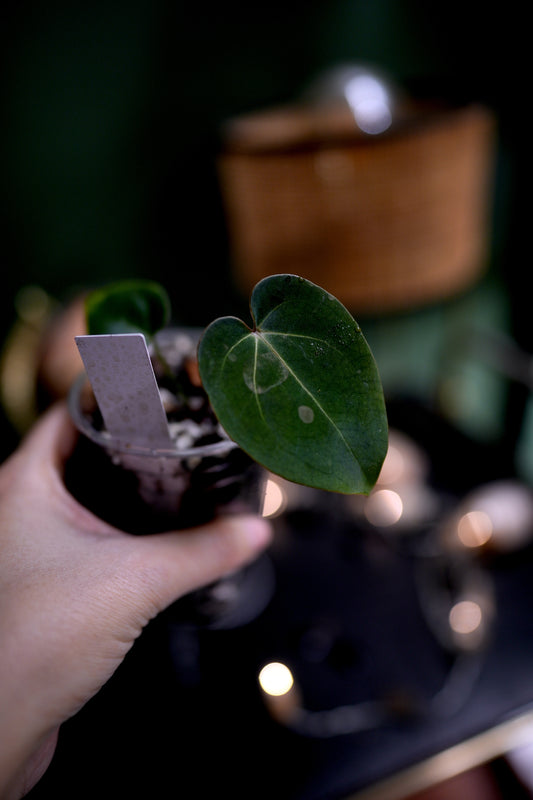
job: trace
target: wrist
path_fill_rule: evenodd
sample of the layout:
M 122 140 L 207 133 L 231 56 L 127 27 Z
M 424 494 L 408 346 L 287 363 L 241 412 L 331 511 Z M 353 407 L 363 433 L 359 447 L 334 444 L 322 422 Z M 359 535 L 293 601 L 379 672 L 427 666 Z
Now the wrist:
M 57 742 L 58 728 L 51 730 L 38 736 L 34 731 L 25 729 L 17 720 L 13 725 L 3 714 L 0 718 L 0 737 L 2 744 L 0 751 L 0 799 L 5 800 L 19 800 L 38 782 L 51 762 Z
M 18 652 L 9 636 L 4 636 L 5 647 L 0 663 L 0 799 L 5 800 L 16 800 L 26 794 L 42 775 L 50 762 L 55 748 L 58 728 L 43 711 L 43 701 L 39 693 L 32 691 L 31 687 L 40 685 L 35 682 L 35 676 L 27 676 L 23 666 L 24 661 Z

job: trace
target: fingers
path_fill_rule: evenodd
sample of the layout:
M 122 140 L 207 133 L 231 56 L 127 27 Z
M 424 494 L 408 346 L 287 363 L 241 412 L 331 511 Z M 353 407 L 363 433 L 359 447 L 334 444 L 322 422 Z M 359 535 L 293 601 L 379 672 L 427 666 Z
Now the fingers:
M 16 449 L 0 467 L 0 495 L 12 486 L 15 496 L 24 484 L 27 497 L 29 490 L 29 485 L 33 480 L 32 491 L 39 493 L 39 488 L 46 493 L 51 475 L 58 478 L 63 472 L 64 464 L 73 450 L 77 437 L 77 433 L 70 419 L 66 406 L 62 402 L 45 413 L 33 427 Z
M 25 454 L 31 453 L 32 460 L 39 459 L 50 462 L 61 471 L 65 462 L 72 453 L 78 436 L 77 432 L 70 418 L 66 404 L 62 402 L 58 402 L 43 414 L 21 444 L 20 451 Z
M 13 508 L 35 515 L 40 511 L 39 528 L 41 535 L 46 528 L 57 529 L 56 534 L 62 526 L 68 525 L 74 530 L 83 530 L 101 533 L 120 532 L 79 503 L 68 490 L 64 482 L 65 465 L 73 452 L 78 438 L 78 433 L 70 417 L 66 404 L 62 401 L 55 404 L 40 417 L 12 455 L 0 468 L 0 496 L 5 514 L 7 500 Z M 26 499 L 30 495 L 33 500 L 31 507 L 26 507 Z M 48 525 L 52 520 L 54 525 Z

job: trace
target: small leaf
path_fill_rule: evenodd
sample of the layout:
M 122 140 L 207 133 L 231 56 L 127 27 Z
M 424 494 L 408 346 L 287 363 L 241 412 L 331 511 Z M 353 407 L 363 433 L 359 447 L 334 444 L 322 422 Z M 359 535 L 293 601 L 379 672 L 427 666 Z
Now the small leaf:
M 304 279 L 291 275 L 275 275 L 262 280 L 252 293 L 251 310 L 255 325 L 253 330 L 238 318 L 226 317 L 215 321 L 205 331 L 199 346 L 199 364 L 202 381 L 214 410 L 226 432 L 253 458 L 269 470 L 289 480 L 318 488 L 346 493 L 368 493 L 377 479 L 387 450 L 388 430 L 382 387 L 373 357 L 357 323 L 341 303 L 321 288 Z
M 150 337 L 167 324 L 170 316 L 170 302 L 166 291 L 157 282 L 146 280 L 125 280 L 116 282 L 95 290 L 88 295 L 85 306 L 88 330 L 89 334 L 108 334 L 140 332 Z

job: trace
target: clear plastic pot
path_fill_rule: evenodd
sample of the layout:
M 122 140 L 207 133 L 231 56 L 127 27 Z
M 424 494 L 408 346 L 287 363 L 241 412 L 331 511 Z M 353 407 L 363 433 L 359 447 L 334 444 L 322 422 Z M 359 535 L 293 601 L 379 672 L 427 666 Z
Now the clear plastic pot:
M 247 512 L 260 513 L 263 501 L 266 478 L 265 472 L 229 439 L 186 449 L 153 449 L 136 446 L 117 440 L 100 427 L 88 380 L 83 373 L 73 385 L 69 397 L 69 409 L 73 422 L 82 435 L 81 449 L 75 469 L 74 492 L 83 503 L 100 516 L 132 533 L 147 534 L 164 530 L 185 528 L 204 523 L 218 515 Z M 270 560 L 264 556 L 244 569 L 190 595 L 174 604 L 169 612 L 175 621 L 219 627 L 232 627 L 247 622 L 261 612 L 270 599 L 273 589 L 273 575 Z

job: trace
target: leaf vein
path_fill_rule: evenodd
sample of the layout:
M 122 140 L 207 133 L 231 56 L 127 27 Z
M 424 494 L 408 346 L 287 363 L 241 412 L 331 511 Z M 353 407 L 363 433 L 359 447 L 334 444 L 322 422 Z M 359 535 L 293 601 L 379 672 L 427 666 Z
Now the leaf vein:
M 269 337 L 276 336 L 284 338 L 290 338 L 308 340 L 327 347 L 336 352 L 342 355 L 343 351 L 339 348 L 333 345 L 330 341 L 313 336 L 304 334 L 292 333 L 286 333 L 275 331 L 261 330 L 257 332 L 261 335 L 268 335 Z
M 261 339 L 277 358 L 278 358 L 302 389 L 311 399 L 318 409 L 328 421 L 336 432 L 342 442 L 350 454 L 354 456 L 353 451 L 339 427 L 330 416 L 308 388 L 301 380 L 290 366 L 276 349 L 262 334 L 260 334 Z M 305 337 L 308 338 L 315 338 L 313 337 Z

